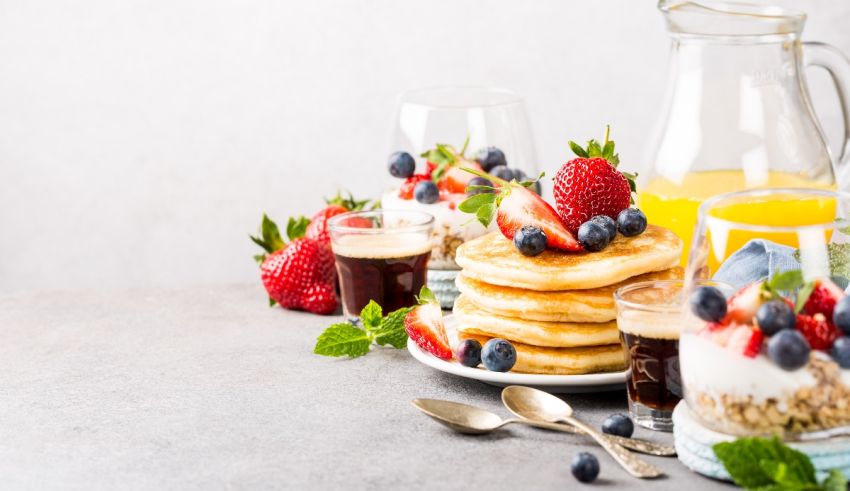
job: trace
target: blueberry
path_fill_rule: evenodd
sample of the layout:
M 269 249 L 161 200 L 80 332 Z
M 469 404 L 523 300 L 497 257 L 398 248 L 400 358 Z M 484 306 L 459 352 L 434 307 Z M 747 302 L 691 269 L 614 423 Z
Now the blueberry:
M 498 372 L 507 372 L 513 367 L 516 361 L 516 351 L 513 345 L 505 339 L 496 338 L 488 340 L 483 347 L 481 356 L 483 364 L 488 370 Z
M 839 330 L 845 334 L 850 334 L 850 296 L 846 296 L 839 300 L 835 307 L 833 315 L 833 323 Z
M 488 186 L 492 187 L 493 183 L 489 180 L 485 178 L 481 177 L 474 177 L 468 182 L 467 186 Z M 467 195 L 471 196 L 484 193 L 493 193 L 495 190 L 477 189 L 467 189 Z
M 767 346 L 768 355 L 779 367 L 789 371 L 795 370 L 801 368 L 808 362 L 810 351 L 811 350 L 809 344 L 800 332 L 796 330 L 785 329 L 780 331 L 769 339 Z
M 631 419 L 626 414 L 618 413 L 610 416 L 604 420 L 601 428 L 603 433 L 613 435 L 615 435 L 628 438 L 631 437 L 634 431 L 634 425 Z
M 399 178 L 407 178 L 413 175 L 415 171 L 415 162 L 412 156 L 406 152 L 398 151 L 391 154 L 388 161 L 389 171 L 392 176 Z
M 500 149 L 491 146 L 491 147 L 482 148 L 476 153 L 475 160 L 481 165 L 485 172 L 490 172 L 490 170 L 497 166 L 502 165 L 507 166 L 505 155 Z
M 544 231 L 540 228 L 535 226 L 524 226 L 515 233 L 513 240 L 515 246 L 524 256 L 537 256 L 545 250 L 546 246 L 547 238 Z
M 647 228 L 647 219 L 643 212 L 636 208 L 627 208 L 619 213 L 617 220 L 618 228 L 621 234 L 628 237 L 639 235 Z
M 594 455 L 587 452 L 580 452 L 572 459 L 571 466 L 571 472 L 576 479 L 582 482 L 588 483 L 594 481 L 599 474 L 600 468 L 598 460 Z
M 496 177 L 504 180 L 509 181 L 513 180 L 515 176 L 514 171 L 509 168 L 505 165 L 499 165 L 492 168 L 489 173 Z
M 771 336 L 784 329 L 792 329 L 795 327 L 796 319 L 795 313 L 789 305 L 783 300 L 772 300 L 761 305 L 758 309 L 756 315 L 758 326 L 764 335 Z
M 835 340 L 830 352 L 831 356 L 841 368 L 850 368 L 850 337 L 842 336 Z
M 479 341 L 472 339 L 465 339 L 459 343 L 456 349 L 456 355 L 458 360 L 463 366 L 476 368 L 481 362 L 481 355 L 482 347 Z
M 608 234 L 609 242 L 614 240 L 617 230 L 617 226 L 615 221 L 610 217 L 606 215 L 598 215 L 593 217 L 588 221 L 596 223 L 603 226 Z
M 588 221 L 580 225 L 577 234 L 577 238 L 580 244 L 587 250 L 593 252 L 597 252 L 607 247 L 610 241 L 608 233 L 604 226 L 592 221 Z
M 430 204 L 437 202 L 439 195 L 439 191 L 435 183 L 431 181 L 421 181 L 414 187 L 414 197 L 419 203 Z
M 689 300 L 691 309 L 696 316 L 707 322 L 718 322 L 726 316 L 727 312 L 727 302 L 723 294 L 717 288 L 710 286 L 703 286 L 695 289 L 691 295 Z

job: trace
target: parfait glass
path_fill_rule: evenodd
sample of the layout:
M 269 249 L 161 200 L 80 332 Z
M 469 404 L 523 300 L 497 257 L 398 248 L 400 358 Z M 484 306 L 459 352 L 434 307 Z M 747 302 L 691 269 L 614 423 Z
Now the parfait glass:
M 408 152 L 416 161 L 416 174 L 428 173 L 428 163 L 422 154 L 440 144 L 449 145 L 459 153 L 467 142 L 463 157 L 472 163 L 480 149 L 495 147 L 503 152 L 508 169 L 517 177 L 536 177 L 538 170 L 533 141 L 524 101 L 517 93 L 506 89 L 483 87 L 436 87 L 411 90 L 404 93 L 398 99 L 393 129 L 387 154 L 399 151 Z M 456 248 L 464 242 L 484 234 L 487 230 L 468 215 L 457 210 L 457 206 L 466 196 L 462 189 L 441 189 L 439 201 L 428 204 L 417 202 L 413 196 L 402 197 L 400 187 L 404 181 L 392 177 L 384 171 L 388 184 L 380 200 L 385 208 L 426 211 L 435 217 L 433 236 L 434 246 L 429 263 L 429 285 L 445 308 L 451 308 L 458 293 L 454 283 L 459 268 L 454 260 Z
M 681 373 L 686 403 L 684 410 L 709 429 L 732 435 L 779 435 L 791 440 L 846 431 L 850 421 L 850 338 L 846 338 L 841 321 L 833 322 L 834 309 L 844 296 L 850 277 L 850 193 L 810 188 L 783 188 L 742 191 L 715 196 L 701 204 L 685 275 L 685 292 L 691 296 L 703 280 L 710 279 L 730 286 L 725 309 L 715 308 L 708 314 L 686 307 L 679 347 Z M 790 208 L 797 210 L 793 215 L 782 211 Z

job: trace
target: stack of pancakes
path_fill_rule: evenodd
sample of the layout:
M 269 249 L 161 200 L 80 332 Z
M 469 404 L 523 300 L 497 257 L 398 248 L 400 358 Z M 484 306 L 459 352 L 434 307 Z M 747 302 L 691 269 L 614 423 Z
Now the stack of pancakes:
M 459 339 L 476 339 L 483 343 L 494 337 L 510 340 L 518 352 L 514 372 L 553 374 L 581 374 L 624 370 L 627 362 L 617 329 L 613 292 L 622 286 L 639 281 L 681 278 L 682 270 L 678 266 L 682 245 L 681 240 L 669 230 L 650 225 L 643 234 L 635 237 L 618 236 L 605 250 L 594 253 L 569 253 L 547 250 L 537 257 L 526 257 L 517 251 L 512 243 L 498 231 L 467 242 L 457 248 L 456 261 L 463 269 L 456 282 L 461 293 L 454 306 Z

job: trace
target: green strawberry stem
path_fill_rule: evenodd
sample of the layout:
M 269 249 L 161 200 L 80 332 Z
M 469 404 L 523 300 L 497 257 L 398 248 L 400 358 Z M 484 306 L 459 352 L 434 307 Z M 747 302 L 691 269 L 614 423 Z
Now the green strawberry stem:
M 509 186 L 511 183 L 500 178 L 493 176 L 482 171 L 479 171 L 475 169 L 466 167 L 460 167 L 460 169 L 467 172 L 472 174 L 489 180 L 502 186 Z

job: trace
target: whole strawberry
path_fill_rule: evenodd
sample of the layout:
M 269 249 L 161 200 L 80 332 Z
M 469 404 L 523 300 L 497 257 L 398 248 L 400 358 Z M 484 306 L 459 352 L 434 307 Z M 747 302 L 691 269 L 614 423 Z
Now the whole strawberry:
M 327 206 L 315 214 L 312 218 L 309 225 L 306 230 L 305 236 L 325 244 L 330 244 L 330 236 L 327 225 L 327 221 L 332 217 L 350 211 L 356 211 L 361 210 L 368 204 L 368 200 L 358 201 L 349 193 L 347 198 L 344 198 L 338 193 L 336 197 L 330 199 L 326 199 Z
M 555 175 L 553 191 L 557 210 L 566 227 L 574 235 L 581 224 L 598 215 L 606 215 L 616 220 L 619 213 L 630 206 L 634 189 L 634 175 L 618 171 L 616 167 L 619 163 L 619 157 L 614 151 L 614 142 L 608 139 L 608 128 L 602 145 L 594 139 L 588 142 L 586 149 L 571 141 L 569 143 L 572 150 L 578 157 L 566 162 Z
M 308 224 L 307 218 L 290 219 L 287 226 L 287 234 L 291 242 L 284 242 L 276 224 L 264 214 L 260 237 L 250 237 L 253 241 L 265 249 L 269 254 L 262 254 L 254 257 L 260 264 L 261 278 L 272 305 L 276 303 L 287 309 L 304 310 L 318 314 L 331 314 L 336 311 L 338 303 L 335 286 L 334 258 L 329 247 L 317 240 L 303 237 Z

